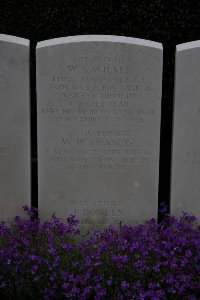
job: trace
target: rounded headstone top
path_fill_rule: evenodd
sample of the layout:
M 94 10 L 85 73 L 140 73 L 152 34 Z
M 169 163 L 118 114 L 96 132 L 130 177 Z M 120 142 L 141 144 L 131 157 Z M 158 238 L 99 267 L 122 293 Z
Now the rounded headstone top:
M 4 34 L 0 34 L 0 41 L 3 41 L 13 43 L 22 45 L 27 46 L 31 45 L 30 44 L 30 41 L 27 39 L 22 38 L 14 36 Z
M 188 50 L 194 48 L 199 48 L 200 46 L 200 40 L 196 40 L 198 41 L 187 42 L 187 43 L 180 44 L 176 46 L 176 51 L 181 51 Z
M 50 46 L 55 46 L 55 45 L 71 43 L 86 42 L 107 42 L 120 43 L 124 43 L 136 45 L 143 46 L 160 49 L 162 50 L 163 48 L 161 43 L 156 42 L 148 40 L 136 38 L 122 36 L 106 35 L 80 35 L 78 36 L 71 36 L 58 38 L 42 41 L 37 44 L 37 49 Z

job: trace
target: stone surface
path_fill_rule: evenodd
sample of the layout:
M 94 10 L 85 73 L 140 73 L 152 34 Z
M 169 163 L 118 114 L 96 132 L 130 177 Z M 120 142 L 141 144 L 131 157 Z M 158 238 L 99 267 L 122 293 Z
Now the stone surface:
M 172 168 L 171 191 L 171 212 L 177 216 L 181 215 L 182 211 L 184 211 L 195 214 L 196 216 L 200 217 L 200 41 L 192 42 L 178 45 L 176 49 L 176 64 L 175 85 L 174 108 L 173 135 Z
M 0 35 L 0 219 L 10 220 L 16 215 L 21 215 L 23 211 L 22 209 L 22 205 L 26 204 L 30 205 L 30 133 L 29 84 L 29 41 L 25 39 L 6 35 Z
M 136 224 L 152 217 L 157 217 L 159 156 L 161 92 L 162 74 L 162 45 L 154 42 L 132 38 L 112 36 L 78 36 L 55 39 L 41 42 L 37 44 L 38 144 L 39 190 L 39 207 L 42 217 L 49 217 L 53 211 L 63 218 L 72 213 L 76 214 L 84 228 L 102 228 L 111 223 L 116 224 L 122 221 L 128 223 Z

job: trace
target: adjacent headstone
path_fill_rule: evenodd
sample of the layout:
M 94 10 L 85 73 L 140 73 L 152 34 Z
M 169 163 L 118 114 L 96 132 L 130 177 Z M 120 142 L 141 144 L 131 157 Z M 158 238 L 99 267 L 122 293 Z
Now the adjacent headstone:
M 0 220 L 12 220 L 14 216 L 23 214 L 22 206 L 26 204 L 30 206 L 30 123 L 29 92 L 29 41 L 25 39 L 1 34 L 0 37 Z
M 85 228 L 102 228 L 110 224 L 117 224 L 121 222 L 136 224 L 152 217 L 157 217 L 159 158 L 161 95 L 162 73 L 162 45 L 155 42 L 133 38 L 112 36 L 76 36 L 49 40 L 38 43 L 37 48 L 38 141 L 39 193 L 39 207 L 42 217 L 48 218 L 54 210 L 57 215 L 64 218 L 75 213 L 80 220 L 81 226 Z
M 173 135 L 172 167 L 171 190 L 171 213 L 179 217 L 183 211 L 194 214 L 198 217 L 200 217 L 200 41 L 192 42 L 178 45 L 176 49 L 176 64 L 175 85 L 174 108 Z

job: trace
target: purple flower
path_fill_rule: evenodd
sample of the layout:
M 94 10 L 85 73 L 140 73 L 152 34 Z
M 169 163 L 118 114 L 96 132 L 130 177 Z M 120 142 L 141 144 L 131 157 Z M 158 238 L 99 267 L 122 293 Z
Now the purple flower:
M 37 265 L 33 265 L 32 267 L 31 265 L 31 270 L 32 272 L 36 272 L 38 270 L 38 266 Z
M 129 283 L 125 282 L 127 281 L 122 281 L 121 284 L 121 288 L 123 289 L 127 289 L 129 287 Z
M 9 226 L 4 221 L 0 221 L 0 285 L 1 293 L 10 292 L 13 299 L 17 292 L 21 299 L 26 299 L 27 295 L 33 295 L 33 299 L 78 299 L 82 300 L 93 299 L 115 299 L 119 300 L 132 299 L 159 299 L 185 299 L 194 300 L 200 298 L 200 228 L 196 223 L 196 218 L 185 213 L 179 220 L 163 211 L 163 221 L 159 224 L 153 219 L 143 224 L 135 226 L 128 225 L 110 226 L 104 230 L 91 232 L 86 238 L 81 240 L 81 236 L 77 241 L 76 236 L 79 232 L 77 218 L 71 214 L 65 223 L 53 213 L 52 220 L 41 223 L 38 217 L 38 211 L 25 205 L 24 209 L 27 213 L 28 219 L 16 217 L 13 225 Z

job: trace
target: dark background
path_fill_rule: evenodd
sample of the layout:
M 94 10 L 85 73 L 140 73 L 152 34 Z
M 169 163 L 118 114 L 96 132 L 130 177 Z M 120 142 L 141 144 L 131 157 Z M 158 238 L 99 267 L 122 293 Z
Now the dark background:
M 37 207 L 37 154 L 36 109 L 35 70 L 35 48 L 38 41 L 60 37 L 73 35 L 92 34 L 99 34 L 120 35 L 152 40 L 163 43 L 164 53 L 163 80 L 162 112 L 161 133 L 160 176 L 159 193 L 159 203 L 164 202 L 169 204 L 170 179 L 171 143 L 172 129 L 173 95 L 175 52 L 175 46 L 178 44 L 200 39 L 200 1 L 188 0 L 122 0 L 90 0 L 86 1 L 76 0 L 42 0 L 38 1 L 14 0 L 0 0 L 0 33 L 23 37 L 31 40 L 31 104 L 32 110 L 31 114 L 32 136 L 32 204 Z

